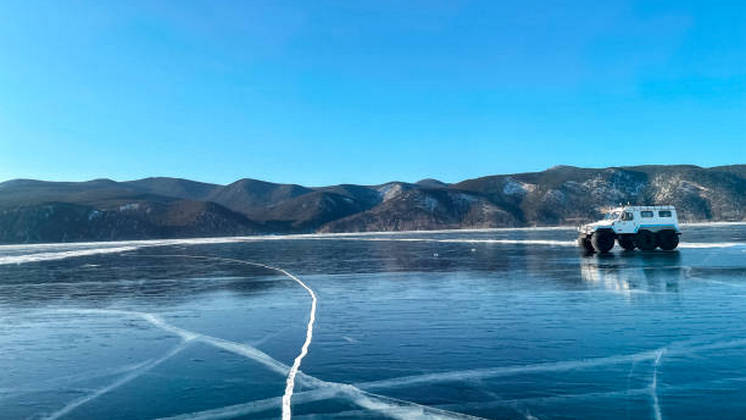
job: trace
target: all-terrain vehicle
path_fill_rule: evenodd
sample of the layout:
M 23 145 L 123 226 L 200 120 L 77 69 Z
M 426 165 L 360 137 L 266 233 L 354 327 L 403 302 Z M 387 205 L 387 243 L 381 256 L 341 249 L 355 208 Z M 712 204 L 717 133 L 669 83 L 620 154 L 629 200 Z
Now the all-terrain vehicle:
M 637 248 L 646 251 L 651 251 L 658 247 L 664 250 L 673 250 L 678 246 L 680 232 L 675 208 L 671 206 L 631 206 L 627 205 L 612 210 L 600 221 L 580 226 L 579 230 L 578 245 L 589 252 L 607 253 L 612 249 L 616 240 L 623 249 L 631 251 Z

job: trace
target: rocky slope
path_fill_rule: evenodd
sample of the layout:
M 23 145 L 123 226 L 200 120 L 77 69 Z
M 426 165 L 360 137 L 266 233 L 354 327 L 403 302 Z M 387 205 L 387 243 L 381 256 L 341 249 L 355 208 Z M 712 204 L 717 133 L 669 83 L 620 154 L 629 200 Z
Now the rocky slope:
M 171 178 L 153 178 L 124 182 L 97 180 L 76 183 L 15 180 L 0 183 L 0 243 L 130 239 L 268 233 L 385 231 L 576 224 L 598 217 L 606 208 L 622 203 L 676 205 L 682 221 L 746 221 L 746 165 L 706 168 L 682 166 L 647 166 L 595 169 L 560 166 L 541 172 L 491 176 L 450 184 L 429 178 L 414 184 L 394 182 L 376 186 L 342 185 L 315 188 L 245 179 L 224 186 Z

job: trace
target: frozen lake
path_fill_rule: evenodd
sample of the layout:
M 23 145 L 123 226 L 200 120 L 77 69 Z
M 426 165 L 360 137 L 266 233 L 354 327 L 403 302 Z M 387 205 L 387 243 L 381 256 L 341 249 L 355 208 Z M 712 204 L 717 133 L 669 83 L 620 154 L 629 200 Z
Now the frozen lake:
M 611 418 L 616 419 L 742 418 L 746 410 L 746 231 L 745 225 L 686 226 L 678 252 L 624 253 L 617 248 L 608 256 L 583 256 L 576 247 L 572 229 L 550 229 L 242 238 L 50 245 L 0 246 L 0 418 L 128 419 L 179 418 L 280 418 L 290 368 L 300 362 L 292 391 L 293 418 L 496 418 L 519 419 Z M 310 325 L 312 294 L 318 299 L 314 323 Z M 297 360 L 304 343 L 309 344 L 307 356 Z

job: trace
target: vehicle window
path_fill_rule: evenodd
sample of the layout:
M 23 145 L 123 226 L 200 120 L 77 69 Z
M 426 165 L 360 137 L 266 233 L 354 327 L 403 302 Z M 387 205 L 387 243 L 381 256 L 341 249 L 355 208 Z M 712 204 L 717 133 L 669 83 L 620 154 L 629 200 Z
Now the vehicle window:
M 622 215 L 622 216 L 621 220 L 626 221 L 630 221 L 634 219 L 633 213 L 629 212 L 624 212 Z
M 661 211 L 659 211 L 659 217 L 671 217 L 672 215 L 671 211 L 663 210 Z
M 640 214 L 642 218 L 651 218 L 654 216 L 653 211 L 641 211 Z
M 619 214 L 618 212 L 612 212 L 605 215 L 607 216 L 603 217 L 607 220 L 614 220 L 618 218 Z

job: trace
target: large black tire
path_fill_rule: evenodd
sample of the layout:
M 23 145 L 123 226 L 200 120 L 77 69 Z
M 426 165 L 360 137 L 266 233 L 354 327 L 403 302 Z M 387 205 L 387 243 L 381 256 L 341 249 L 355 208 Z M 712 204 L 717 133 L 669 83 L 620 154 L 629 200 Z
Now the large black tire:
M 601 230 L 594 232 L 591 238 L 591 243 L 595 251 L 599 253 L 607 253 L 613 248 L 615 239 L 615 235 L 613 232 L 605 230 Z
M 636 247 L 644 251 L 650 251 L 654 250 L 657 246 L 657 242 L 656 235 L 652 232 L 648 230 L 641 230 L 635 235 L 634 242 Z
M 624 250 L 629 251 L 633 251 L 636 247 L 633 237 L 633 235 L 623 234 L 625 235 L 619 235 L 617 236 L 617 240 L 619 244 Z
M 674 250 L 678 246 L 679 242 L 679 236 L 675 231 L 671 230 L 660 230 L 656 235 L 657 245 L 663 250 L 669 251 Z
M 578 244 L 585 252 L 592 253 L 594 252 L 594 249 L 589 238 L 587 236 L 583 235 L 578 237 Z

